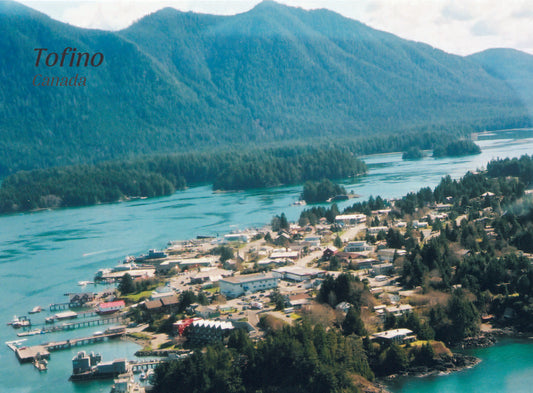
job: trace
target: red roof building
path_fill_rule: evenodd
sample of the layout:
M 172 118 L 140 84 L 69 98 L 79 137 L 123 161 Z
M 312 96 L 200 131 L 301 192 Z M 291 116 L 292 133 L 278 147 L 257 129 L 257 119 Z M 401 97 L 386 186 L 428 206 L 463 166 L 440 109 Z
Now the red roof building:
M 122 309 L 126 306 L 124 300 L 119 300 L 117 301 L 101 303 L 98 306 L 98 310 L 96 311 L 100 314 L 104 314 L 113 313 Z

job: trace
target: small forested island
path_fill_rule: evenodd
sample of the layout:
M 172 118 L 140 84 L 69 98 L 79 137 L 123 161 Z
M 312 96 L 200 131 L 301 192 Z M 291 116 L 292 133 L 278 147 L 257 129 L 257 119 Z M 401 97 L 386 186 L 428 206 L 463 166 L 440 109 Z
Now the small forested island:
M 416 146 L 412 146 L 406 151 L 402 154 L 402 159 L 407 160 L 416 160 L 421 159 L 425 156 L 423 151 L 418 147 Z
M 481 154 L 481 149 L 474 142 L 468 139 L 464 139 L 462 140 L 454 141 L 442 146 L 436 146 L 433 151 L 433 157 L 451 157 L 468 155 Z
M 316 203 L 325 202 L 332 198 L 343 195 L 346 195 L 347 193 L 344 187 L 335 183 L 334 183 L 327 179 L 323 179 L 323 180 L 319 182 L 311 181 L 307 181 L 304 185 L 303 191 L 301 195 L 301 199 L 307 203 Z

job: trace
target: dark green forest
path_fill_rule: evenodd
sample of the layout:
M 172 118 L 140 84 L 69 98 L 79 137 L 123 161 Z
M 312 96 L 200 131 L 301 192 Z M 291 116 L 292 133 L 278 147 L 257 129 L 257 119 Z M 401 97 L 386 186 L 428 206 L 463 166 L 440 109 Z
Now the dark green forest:
M 424 157 L 424 153 L 419 147 L 415 146 L 411 146 L 407 151 L 403 152 L 402 157 L 402 159 L 407 160 L 415 160 L 420 159 Z
M 207 348 L 205 352 L 197 351 L 191 356 L 181 361 L 164 363 L 156 369 L 154 392 L 171 393 L 181 391 L 202 392 L 268 392 L 272 393 L 307 392 L 325 393 L 358 392 L 351 376 L 357 374 L 371 380 L 375 377 L 369 366 L 361 340 L 354 336 L 345 336 L 333 330 L 326 331 L 321 325 L 311 326 L 306 323 L 292 327 L 285 327 L 279 331 L 270 331 L 265 338 L 255 345 L 244 330 L 237 330 L 230 335 L 227 347 L 221 344 Z
M 106 162 L 93 165 L 79 165 L 18 172 L 4 179 L 0 188 L 0 213 L 21 212 L 35 209 L 80 206 L 119 201 L 130 198 L 164 196 L 190 185 L 212 182 L 214 190 L 239 190 L 288 184 L 301 184 L 308 180 L 339 179 L 356 176 L 366 172 L 365 164 L 357 159 L 356 155 L 399 150 L 416 143 L 426 149 L 453 140 L 458 135 L 427 131 L 419 135 L 415 134 L 332 140 L 310 143 L 298 142 L 288 143 L 283 147 L 248 148 L 237 150 L 217 150 L 143 156 L 135 159 Z
M 366 172 L 366 165 L 345 148 L 296 147 L 265 150 L 250 150 L 243 152 L 234 151 L 219 153 L 186 153 L 151 157 L 129 161 L 105 163 L 89 166 L 76 166 L 19 172 L 4 179 L 0 189 L 0 212 L 5 213 L 43 208 L 51 208 L 90 205 L 98 203 L 113 202 L 128 198 L 161 196 L 170 194 L 191 184 L 211 182 L 215 190 L 238 190 L 287 184 L 296 184 L 311 180 L 326 178 L 338 179 L 356 176 Z
M 302 194 L 301 195 L 301 199 L 308 203 L 314 203 L 325 202 L 329 199 L 336 196 L 342 195 L 346 195 L 347 193 L 344 187 L 332 182 L 328 179 L 324 179 L 320 182 L 310 181 L 305 182 Z
M 456 141 L 453 141 L 443 146 L 436 146 L 433 151 L 433 157 L 444 157 L 448 156 L 451 157 L 468 155 L 477 154 L 481 154 L 481 149 L 473 141 L 469 140 L 460 140 Z
M 157 153 L 171 153 L 231 146 L 237 148 L 273 144 L 359 138 L 373 138 L 385 135 L 395 138 L 431 131 L 445 134 L 530 126 L 532 121 L 523 99 L 508 84 L 507 74 L 516 70 L 494 64 L 490 67 L 472 59 L 449 54 L 424 44 L 408 41 L 323 9 L 308 11 L 265 1 L 247 12 L 233 16 L 221 16 L 187 13 L 168 8 L 148 15 L 124 30 L 112 32 L 79 28 L 59 22 L 15 2 L 0 2 L 0 83 L 0 177 L 24 170 L 125 159 Z M 35 67 L 35 47 L 61 52 L 67 46 L 91 53 L 102 52 L 105 58 L 100 67 Z M 36 74 L 51 77 L 71 77 L 77 73 L 87 78 L 87 86 L 83 88 L 44 88 L 31 84 Z M 527 67 L 533 56 L 518 52 L 507 55 L 509 64 L 515 56 Z M 382 151 L 369 140 L 365 152 Z

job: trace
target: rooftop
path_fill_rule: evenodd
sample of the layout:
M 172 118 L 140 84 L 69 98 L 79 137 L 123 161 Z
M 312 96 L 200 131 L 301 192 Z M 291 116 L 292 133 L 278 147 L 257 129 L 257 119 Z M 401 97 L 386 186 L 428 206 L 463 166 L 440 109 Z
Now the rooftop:
M 238 275 L 231 277 L 226 277 L 220 281 L 224 281 L 237 284 L 239 283 L 243 283 L 256 281 L 268 279 L 274 279 L 275 277 L 270 273 L 255 273 L 257 274 Z

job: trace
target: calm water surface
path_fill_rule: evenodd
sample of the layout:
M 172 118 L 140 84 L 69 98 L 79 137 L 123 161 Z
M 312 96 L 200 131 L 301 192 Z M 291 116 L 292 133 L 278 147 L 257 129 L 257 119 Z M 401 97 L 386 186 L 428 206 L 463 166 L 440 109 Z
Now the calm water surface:
M 465 353 L 481 358 L 482 362 L 475 367 L 446 375 L 417 378 L 401 378 L 387 386 L 391 392 L 444 393 L 475 393 L 479 392 L 488 393 L 508 392 L 517 393 L 529 393 L 533 391 L 533 339 L 519 339 L 503 338 L 494 346 L 487 348 L 472 350 Z
M 123 203 L 5 216 L 0 217 L 0 377 L 0 392 L 108 392 L 111 382 L 94 382 L 83 384 L 73 384 L 67 381 L 71 371 L 71 359 L 78 349 L 52 353 L 48 372 L 39 374 L 31 365 L 20 366 L 12 353 L 3 342 L 17 339 L 15 330 L 5 324 L 15 315 L 24 315 L 35 306 L 40 305 L 45 308 L 51 303 L 66 301 L 65 293 L 80 291 L 77 281 L 91 280 L 98 269 L 113 266 L 126 255 L 143 253 L 150 248 L 163 248 L 169 240 L 186 239 L 202 235 L 215 235 L 268 223 L 273 215 L 284 212 L 290 220 L 296 220 L 304 207 L 292 205 L 302 190 L 301 186 L 254 190 L 244 192 L 214 194 L 209 186 L 191 188 L 167 197 Z M 461 177 L 466 171 L 482 168 L 492 159 L 498 157 L 514 157 L 533 152 L 533 129 L 487 135 L 478 141 L 483 150 L 482 154 L 468 157 L 435 159 L 427 157 L 420 161 L 402 161 L 400 153 L 378 155 L 363 157 L 369 167 L 368 175 L 344 181 L 344 186 L 365 198 L 371 196 L 398 197 L 425 186 L 436 186 L 443 176 Z M 101 353 L 105 361 L 120 357 L 132 358 L 137 346 L 133 344 L 117 341 L 83 348 Z M 99 328 L 88 328 L 71 332 L 29 337 L 25 344 L 29 345 L 71 337 L 90 335 Z M 530 356 L 528 361 L 522 362 L 512 369 L 502 365 L 501 374 L 515 376 L 529 370 L 533 361 Z M 492 358 L 509 345 L 502 345 L 481 355 Z M 34 323 L 41 324 L 50 313 L 44 312 L 31 317 Z M 412 392 L 407 384 L 398 391 Z M 339 207 L 347 207 L 351 202 L 342 202 Z M 426 391 L 444 391 L 438 387 Z M 475 373 L 472 387 L 477 385 Z M 484 392 L 502 392 L 488 389 Z M 97 290 L 91 286 L 86 290 Z

